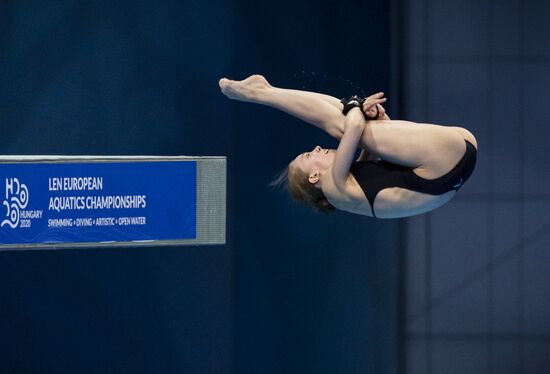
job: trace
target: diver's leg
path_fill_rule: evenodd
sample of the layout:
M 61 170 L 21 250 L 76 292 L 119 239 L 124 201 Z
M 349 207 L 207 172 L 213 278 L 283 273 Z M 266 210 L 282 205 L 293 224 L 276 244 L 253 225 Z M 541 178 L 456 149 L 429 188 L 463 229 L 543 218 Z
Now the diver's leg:
M 452 129 L 460 134 L 463 138 L 473 144 L 476 149 L 477 149 L 477 141 L 473 134 L 468 130 L 464 128 L 460 127 L 449 126 L 448 128 Z
M 289 114 L 322 129 L 339 140 L 343 136 L 345 117 L 341 112 L 343 107 L 341 103 L 337 100 L 339 108 L 335 105 L 324 98 L 320 94 L 304 91 L 273 87 L 263 93 L 259 97 L 258 103 L 270 106 Z
M 223 78 L 219 83 L 223 93 L 227 96 L 232 99 L 266 105 L 278 109 L 324 130 L 331 135 L 339 139 L 343 136 L 345 116 L 341 112 L 343 107 L 339 100 L 331 96 L 318 93 L 273 87 L 261 75 L 254 75 L 242 81 L 233 81 Z
M 456 131 L 448 127 L 430 124 L 419 126 L 415 122 L 403 121 L 367 121 L 365 125 L 361 141 L 362 146 L 375 153 L 385 160 L 394 163 L 415 168 L 415 172 L 422 177 L 429 179 L 437 178 L 451 170 L 463 156 L 466 147 L 463 137 Z

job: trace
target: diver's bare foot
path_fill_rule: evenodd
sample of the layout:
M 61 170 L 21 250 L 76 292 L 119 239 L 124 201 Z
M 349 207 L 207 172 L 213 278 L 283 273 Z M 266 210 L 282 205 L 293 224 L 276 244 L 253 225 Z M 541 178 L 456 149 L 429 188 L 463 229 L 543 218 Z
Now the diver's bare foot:
M 231 99 L 248 102 L 255 101 L 258 97 L 261 91 L 271 87 L 265 78 L 260 75 L 253 75 L 241 81 L 235 81 L 224 78 L 220 79 L 219 83 L 222 93 Z

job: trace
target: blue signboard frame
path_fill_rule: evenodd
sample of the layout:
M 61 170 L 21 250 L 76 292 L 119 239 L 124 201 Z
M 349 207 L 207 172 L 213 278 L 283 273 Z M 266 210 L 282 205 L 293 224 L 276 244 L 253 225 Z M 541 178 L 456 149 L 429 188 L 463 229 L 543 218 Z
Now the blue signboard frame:
M 66 158 L 39 161 L 19 160 L 15 162 L 0 161 L 0 249 L 52 248 L 107 245 L 112 246 L 166 244 L 184 244 L 197 242 L 197 178 L 197 160 L 185 157 L 173 159 L 114 159 Z M 223 163 L 225 172 L 225 157 Z

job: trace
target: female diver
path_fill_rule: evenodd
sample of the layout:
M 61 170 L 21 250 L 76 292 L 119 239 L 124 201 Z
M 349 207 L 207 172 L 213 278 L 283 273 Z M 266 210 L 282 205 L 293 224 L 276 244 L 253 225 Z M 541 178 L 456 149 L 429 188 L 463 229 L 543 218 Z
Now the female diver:
M 285 183 L 293 198 L 321 212 L 329 212 L 336 209 L 377 218 L 401 218 L 424 213 L 440 207 L 449 201 L 472 173 L 476 163 L 477 143 L 475 137 L 464 128 L 390 120 L 381 104 L 386 101 L 381 92 L 364 99 L 355 96 L 347 100 L 340 100 L 325 94 L 272 87 L 262 75 L 253 75 L 239 82 L 223 78 L 218 82 L 222 92 L 230 99 L 267 105 L 283 111 L 322 129 L 340 141 L 338 149 L 324 149 L 319 146 L 294 158 L 278 179 L 278 183 Z M 354 160 L 356 151 L 360 146 L 363 150 L 359 158 Z

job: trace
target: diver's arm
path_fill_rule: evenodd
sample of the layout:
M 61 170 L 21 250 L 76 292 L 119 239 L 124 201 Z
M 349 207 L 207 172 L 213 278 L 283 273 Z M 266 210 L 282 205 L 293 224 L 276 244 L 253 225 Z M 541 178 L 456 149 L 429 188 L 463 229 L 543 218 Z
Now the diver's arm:
M 346 117 L 344 134 L 337 149 L 331 171 L 334 182 L 337 188 L 344 190 L 351 165 L 354 160 L 355 152 L 359 144 L 366 123 L 363 115 L 360 109 L 356 107 L 349 111 Z
M 379 160 L 380 158 L 379 156 L 372 153 L 365 149 L 363 149 L 357 161 Z M 389 116 L 387 114 L 383 106 L 377 103 L 378 107 L 378 120 L 391 120 Z

